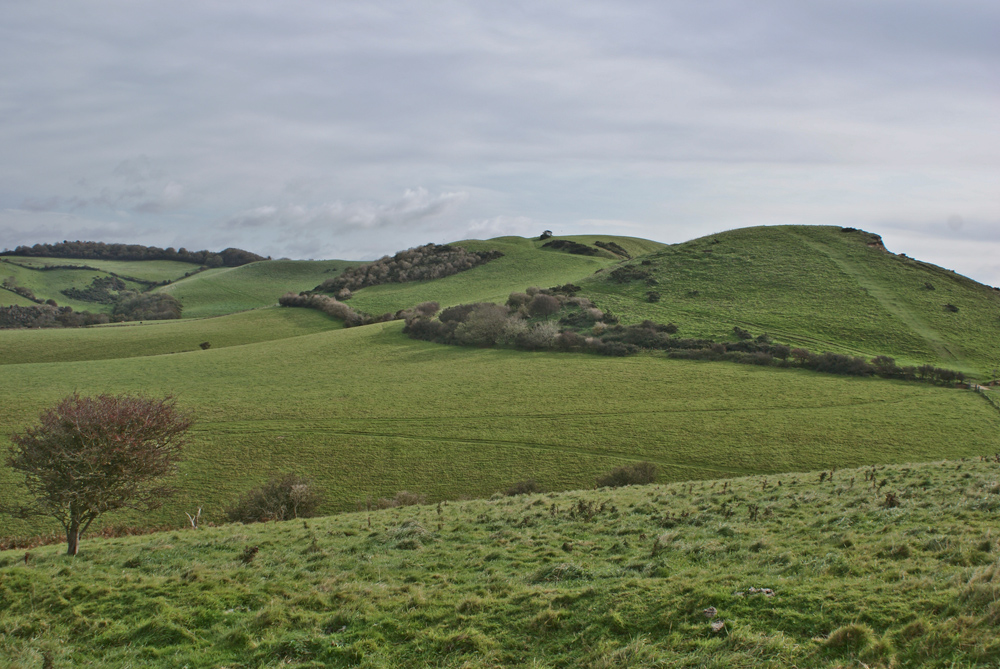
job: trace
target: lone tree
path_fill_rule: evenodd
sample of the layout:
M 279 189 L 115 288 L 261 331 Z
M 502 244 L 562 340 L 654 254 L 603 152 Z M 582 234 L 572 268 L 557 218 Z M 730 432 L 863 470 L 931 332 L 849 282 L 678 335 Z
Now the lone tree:
M 106 512 L 124 508 L 147 510 L 158 507 L 170 490 L 156 483 L 174 471 L 192 421 L 188 413 L 178 410 L 172 396 L 156 399 L 126 394 L 83 397 L 74 393 L 41 414 L 39 424 L 11 437 L 13 443 L 7 463 L 11 468 L 24 474 L 27 487 L 34 501 L 13 511 L 20 516 L 50 516 L 58 520 L 66 531 L 68 555 L 77 555 L 80 537 L 97 517 Z

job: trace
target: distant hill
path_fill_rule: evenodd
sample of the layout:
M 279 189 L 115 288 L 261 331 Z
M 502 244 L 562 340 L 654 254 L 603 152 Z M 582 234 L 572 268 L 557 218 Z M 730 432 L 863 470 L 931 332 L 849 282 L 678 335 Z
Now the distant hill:
M 191 252 L 184 248 L 176 249 L 169 247 L 165 249 L 153 246 L 85 241 L 65 241 L 52 244 L 36 244 L 32 246 L 19 246 L 14 250 L 6 253 L 16 256 L 83 259 L 108 260 L 171 260 L 215 267 L 222 266 L 233 267 L 267 259 L 256 254 L 238 248 L 228 248 L 218 253 L 205 250 Z

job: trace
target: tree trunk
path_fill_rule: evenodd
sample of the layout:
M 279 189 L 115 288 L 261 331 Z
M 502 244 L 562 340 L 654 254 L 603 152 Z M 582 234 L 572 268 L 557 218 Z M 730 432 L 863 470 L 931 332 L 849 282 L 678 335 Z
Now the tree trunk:
M 79 542 L 81 530 L 79 521 L 74 521 L 66 528 L 67 544 L 67 555 L 72 556 L 76 556 L 78 552 Z

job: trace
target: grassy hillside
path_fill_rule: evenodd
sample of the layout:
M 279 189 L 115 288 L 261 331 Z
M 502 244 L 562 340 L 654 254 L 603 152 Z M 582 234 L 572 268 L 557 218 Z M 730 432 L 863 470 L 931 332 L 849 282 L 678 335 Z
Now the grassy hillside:
M 679 324 L 682 336 L 701 336 L 719 339 L 732 338 L 732 326 L 741 326 L 754 334 L 769 333 L 778 340 L 818 351 L 826 350 L 869 356 L 887 354 L 906 364 L 934 363 L 982 376 L 1000 366 L 1000 292 L 938 267 L 886 252 L 867 232 L 843 232 L 837 227 L 778 226 L 741 229 L 706 237 L 666 248 L 630 265 L 649 273 L 655 284 L 640 279 L 620 285 L 604 273 L 583 283 L 585 294 L 630 322 L 648 319 Z M 647 302 L 650 290 L 660 293 L 660 302 Z
M 368 495 L 391 496 L 401 488 L 424 494 L 433 500 L 487 495 L 520 479 L 535 478 L 551 490 L 588 486 L 597 474 L 619 464 L 646 459 L 659 463 L 669 481 L 934 459 L 1000 452 L 1000 411 L 970 391 L 901 382 L 827 376 L 804 371 L 670 360 L 644 355 L 621 359 L 581 354 L 533 353 L 443 346 L 406 339 L 397 322 L 265 342 L 170 355 L 91 361 L 5 365 L 0 380 L 0 448 L 6 447 L 8 435 L 36 420 L 39 412 L 67 394 L 132 391 L 175 394 L 198 420 L 177 483 L 182 493 L 159 512 L 144 518 L 121 517 L 110 521 L 183 524 L 184 512 L 204 506 L 207 519 L 219 520 L 223 509 L 246 489 L 283 470 L 314 477 L 331 492 L 324 512 L 350 509 Z M 22 535 L 47 529 L 0 516 L 0 535 Z M 6 497 L 21 494 L 15 476 L 0 468 L 0 489 Z
M 318 312 L 304 309 L 282 309 L 275 307 L 214 318 L 135 322 L 80 329 L 0 330 L 0 365 L 98 360 L 160 355 L 201 350 L 200 345 L 205 341 L 214 349 L 293 337 L 341 328 L 341 324 Z
M 646 240 L 612 236 L 570 236 L 543 240 L 514 237 L 502 237 L 485 241 L 467 240 L 453 243 L 470 251 L 498 250 L 504 253 L 503 257 L 471 270 L 438 280 L 376 286 L 357 291 L 350 303 L 353 308 L 373 314 L 396 311 L 426 301 L 437 301 L 443 306 L 472 302 L 505 302 L 511 292 L 524 290 L 528 286 L 546 287 L 580 281 L 597 271 L 617 263 L 621 258 L 600 250 L 601 256 L 582 256 L 543 248 L 544 244 L 555 239 L 568 240 L 590 245 L 597 240 L 614 241 L 636 256 L 664 248 L 663 244 Z
M 189 263 L 170 261 L 110 261 L 15 257 L 8 256 L 0 259 L 0 279 L 13 278 L 17 285 L 30 289 L 38 299 L 53 299 L 61 306 L 70 306 L 76 311 L 89 311 L 93 313 L 110 313 L 112 305 L 70 298 L 60 291 L 73 288 L 84 290 L 97 278 L 107 278 L 112 271 L 122 277 L 128 277 L 149 281 L 173 280 L 183 277 L 185 273 L 196 271 L 197 267 Z M 0 290 L 0 306 L 16 305 L 30 306 L 34 303 L 6 290 Z M 146 284 L 125 280 L 126 289 L 140 291 L 148 288 Z M 94 270 L 70 269 L 70 265 L 94 267 Z M 36 268 L 45 266 L 61 268 L 42 271 Z
M 122 276 L 132 277 L 153 282 L 158 282 L 166 280 L 175 280 L 182 277 L 187 273 L 196 271 L 199 266 L 191 263 L 167 260 L 124 261 L 114 260 L 78 259 L 15 256 L 5 256 L 4 260 L 26 267 L 65 266 L 74 265 L 79 266 L 84 265 L 95 268 L 104 272 L 113 272 Z M 1 269 L 6 265 L 0 265 Z
M 80 556 L 67 559 L 58 545 L 34 550 L 25 564 L 24 551 L 0 553 L 0 652 L 10 667 L 66 666 L 439 667 L 942 667 L 957 669 L 1000 665 L 1000 572 L 995 517 L 1000 508 L 1000 464 L 975 460 L 800 474 L 519 497 L 404 508 L 274 524 L 209 528 L 106 541 L 84 541 Z
M 309 261 L 275 260 L 255 263 L 233 268 L 223 268 L 208 270 L 160 289 L 181 301 L 184 307 L 183 317 L 188 318 L 215 316 L 276 304 L 279 297 L 287 291 L 297 292 L 311 289 L 324 280 L 335 276 L 346 268 L 359 264 L 353 261 L 330 260 L 326 261 Z

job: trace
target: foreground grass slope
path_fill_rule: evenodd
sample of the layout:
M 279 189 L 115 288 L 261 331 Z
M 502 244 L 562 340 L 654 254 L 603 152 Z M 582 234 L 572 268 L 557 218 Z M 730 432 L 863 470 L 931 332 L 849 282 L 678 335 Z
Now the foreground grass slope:
M 310 476 L 330 492 L 324 512 L 352 509 L 367 496 L 390 496 L 404 488 L 436 500 L 488 495 L 519 480 L 533 477 L 549 489 L 570 489 L 590 485 L 596 475 L 622 463 L 651 459 L 662 467 L 664 480 L 677 481 L 990 454 L 1000 451 L 1000 411 L 971 391 L 884 380 L 827 376 L 800 370 L 672 360 L 643 355 L 628 358 L 459 348 L 408 340 L 396 322 L 265 342 L 168 355 L 109 360 L 5 365 L 0 380 L 0 448 L 7 447 L 9 434 L 35 421 L 40 411 L 67 394 L 134 391 L 176 395 L 181 405 L 194 411 L 197 421 L 177 484 L 180 494 L 151 516 L 107 518 L 109 522 L 182 525 L 185 513 L 203 506 L 206 519 L 219 520 L 224 509 L 244 491 L 280 471 Z M 0 516 L 0 535 L 24 535 L 52 529 Z M 7 499 L 20 494 L 20 486 L 10 470 L 0 469 L 0 490 Z
M 584 293 L 632 323 L 648 318 L 661 322 L 672 321 L 681 327 L 681 335 L 721 339 L 732 338 L 732 326 L 740 326 L 756 334 L 768 333 L 777 340 L 817 351 L 834 351 L 866 356 L 891 355 L 906 364 L 934 363 L 984 377 L 1000 366 L 1000 292 L 939 267 L 887 252 L 870 233 L 823 226 L 777 226 L 740 229 L 713 235 L 667 248 L 628 264 L 649 274 L 655 285 L 641 279 L 621 284 L 604 273 L 583 283 Z M 650 290 L 660 294 L 660 302 L 647 302 Z
M 10 667 L 64 666 L 435 667 L 947 667 L 957 669 L 1000 665 L 1000 565 L 995 517 L 1000 508 L 1000 464 L 973 460 L 589 491 L 413 507 L 262 525 L 207 528 L 125 539 L 84 542 L 80 556 L 68 559 L 58 546 L 0 554 L 0 651 Z

